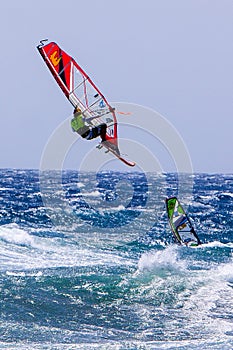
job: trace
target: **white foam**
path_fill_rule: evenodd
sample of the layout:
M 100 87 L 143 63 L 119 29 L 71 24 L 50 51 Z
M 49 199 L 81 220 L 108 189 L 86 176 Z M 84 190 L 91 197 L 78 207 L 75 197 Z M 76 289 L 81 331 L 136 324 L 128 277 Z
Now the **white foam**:
M 0 226 L 0 238 L 5 241 L 8 242 L 17 244 L 28 245 L 32 245 L 33 241 L 33 238 L 24 230 L 19 228 L 18 225 L 13 223 L 13 224 L 6 225 Z
M 214 242 L 205 243 L 199 246 L 199 248 L 212 247 L 228 248 L 233 248 L 233 244 L 232 242 L 224 243 L 217 241 L 212 241 Z
M 94 249 L 79 247 L 76 242 L 71 239 L 64 239 L 57 237 L 52 238 L 32 236 L 27 232 L 22 229 L 16 224 L 11 224 L 9 225 L 0 226 L 0 238 L 3 242 L 0 246 L 0 263 L 1 269 L 8 271 L 16 271 L 22 269 L 39 269 L 55 267 L 86 266 L 107 265 L 127 265 L 133 263 L 127 258 L 121 257 L 108 251 L 101 251 Z
M 233 198 L 233 193 L 226 192 L 222 192 L 224 193 L 221 193 L 221 195 L 228 196 Z
M 81 193 L 82 196 L 87 197 L 97 197 L 101 196 L 101 193 L 97 190 L 95 191 L 83 193 Z
M 118 211 L 125 210 L 125 206 L 124 205 L 120 205 L 114 208 L 113 206 L 111 209 L 111 211 Z M 109 208 L 108 211 L 109 213 Z
M 138 270 L 139 272 L 145 270 L 152 270 L 155 268 L 164 268 L 181 269 L 185 269 L 186 267 L 186 263 L 184 260 L 180 260 L 178 257 L 178 248 L 175 246 L 170 246 L 164 249 L 165 250 L 151 252 L 142 254 L 142 255 L 138 263 Z
M 183 306 L 183 311 L 190 320 L 190 323 L 194 323 L 201 328 L 205 325 L 205 331 L 214 332 L 216 336 L 225 336 L 226 332 L 230 332 L 232 329 L 232 322 L 227 318 L 217 316 L 225 312 L 228 313 L 228 310 L 232 310 L 233 305 L 232 298 L 233 293 L 230 284 L 233 279 L 233 262 L 226 263 L 220 264 L 216 267 L 216 265 L 210 269 L 205 271 L 197 271 L 188 276 L 186 283 L 187 290 L 184 293 L 190 297 L 184 299 L 181 294 L 180 299 Z

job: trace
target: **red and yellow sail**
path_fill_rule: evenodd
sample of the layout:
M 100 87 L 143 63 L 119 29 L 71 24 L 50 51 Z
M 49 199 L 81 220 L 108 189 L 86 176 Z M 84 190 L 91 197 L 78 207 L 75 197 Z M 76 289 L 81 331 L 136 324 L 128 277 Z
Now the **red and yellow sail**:
M 41 44 L 37 46 L 39 52 L 46 63 L 53 76 L 67 98 L 74 107 L 78 106 L 82 111 L 84 116 L 89 123 L 93 125 L 97 125 L 101 123 L 107 123 L 107 129 L 106 140 L 112 143 L 116 147 L 118 147 L 117 132 L 117 121 L 114 109 L 109 104 L 103 95 L 84 71 L 73 58 L 60 48 L 55 42 L 51 42 L 45 45 L 41 40 Z

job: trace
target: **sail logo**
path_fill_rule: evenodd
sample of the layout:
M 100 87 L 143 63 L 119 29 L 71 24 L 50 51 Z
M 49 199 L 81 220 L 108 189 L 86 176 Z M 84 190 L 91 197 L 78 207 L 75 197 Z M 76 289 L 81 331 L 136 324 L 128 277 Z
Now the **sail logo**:
M 54 51 L 53 54 L 50 55 L 50 59 L 53 65 L 56 67 L 59 63 L 62 57 L 60 57 L 62 56 L 58 57 L 58 51 Z
M 104 99 L 102 99 L 99 104 L 100 109 L 101 108 L 104 108 L 106 105 L 103 100 Z

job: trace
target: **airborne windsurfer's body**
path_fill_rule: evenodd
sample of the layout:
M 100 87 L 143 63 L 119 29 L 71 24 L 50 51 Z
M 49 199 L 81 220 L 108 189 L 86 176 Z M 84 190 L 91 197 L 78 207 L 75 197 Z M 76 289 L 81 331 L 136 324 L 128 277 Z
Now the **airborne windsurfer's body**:
M 102 141 L 106 141 L 106 133 L 107 125 L 104 123 L 100 124 L 97 126 L 91 127 L 85 124 L 85 122 L 80 108 L 76 107 L 74 110 L 73 118 L 71 121 L 71 126 L 73 131 L 78 133 L 79 135 L 88 140 L 90 140 L 99 136 L 101 137 Z
M 110 152 L 116 157 L 128 166 L 135 166 L 135 163 L 126 159 L 120 153 L 118 146 L 117 121 L 115 110 L 109 104 L 106 99 L 90 78 L 74 59 L 54 42 L 50 42 L 45 45 L 43 39 L 37 47 L 39 52 L 62 91 L 72 105 L 73 106 L 80 106 L 82 111 L 75 111 L 71 124 L 73 131 L 78 133 L 82 137 L 89 140 L 99 137 L 102 139 L 98 148 L 106 148 L 105 153 Z

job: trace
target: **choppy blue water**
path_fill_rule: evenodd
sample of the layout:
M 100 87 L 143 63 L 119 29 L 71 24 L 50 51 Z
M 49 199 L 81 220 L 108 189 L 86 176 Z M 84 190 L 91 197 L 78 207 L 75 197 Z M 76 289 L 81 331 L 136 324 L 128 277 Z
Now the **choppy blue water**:
M 40 176 L 37 170 L 8 170 L 0 170 L 0 348 L 5 349 L 196 349 L 233 349 L 233 175 L 209 174 L 184 175 L 179 178 L 176 174 L 154 174 L 101 172 L 97 174 L 66 171 L 62 173 L 48 172 Z M 164 200 L 168 195 L 177 195 L 190 214 L 203 245 L 195 249 L 177 246 L 173 241 L 166 219 Z

